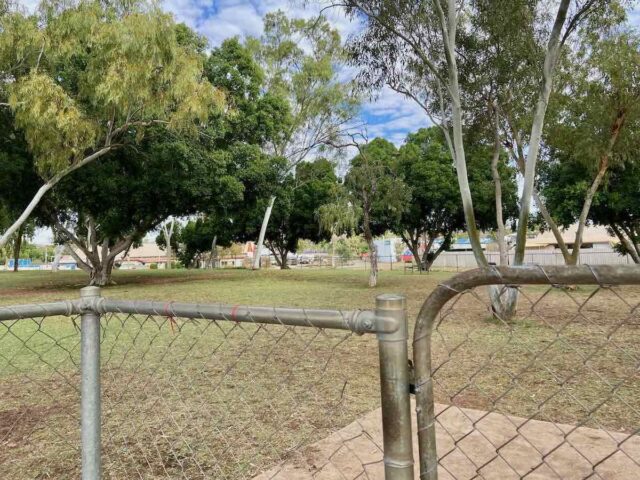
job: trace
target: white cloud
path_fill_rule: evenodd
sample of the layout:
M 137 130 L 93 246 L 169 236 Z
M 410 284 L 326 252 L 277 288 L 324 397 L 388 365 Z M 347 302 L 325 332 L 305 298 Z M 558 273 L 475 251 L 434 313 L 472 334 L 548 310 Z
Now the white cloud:
M 429 126 L 430 122 L 423 110 L 414 102 L 386 87 L 381 90 L 376 98 L 363 106 L 363 117 L 367 120 L 369 137 L 382 136 L 397 145 L 402 144 L 408 132 Z

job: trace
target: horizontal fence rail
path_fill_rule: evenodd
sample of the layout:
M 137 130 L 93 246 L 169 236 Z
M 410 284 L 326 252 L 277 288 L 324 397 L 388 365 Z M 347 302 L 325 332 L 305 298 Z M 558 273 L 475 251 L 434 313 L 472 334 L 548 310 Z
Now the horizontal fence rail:
M 640 267 L 620 265 L 498 267 L 474 270 L 459 274 L 438 286 L 423 305 L 417 319 L 413 337 L 420 472 L 421 479 L 469 479 L 473 478 L 640 479 L 640 290 Z M 517 308 L 508 315 L 503 302 L 510 298 L 517 300 Z

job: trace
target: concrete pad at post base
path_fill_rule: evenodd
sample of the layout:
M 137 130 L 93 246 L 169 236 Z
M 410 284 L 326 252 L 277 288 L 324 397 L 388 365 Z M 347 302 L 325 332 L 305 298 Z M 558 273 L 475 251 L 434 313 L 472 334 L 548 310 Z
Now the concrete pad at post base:
M 530 480 L 559 479 L 575 480 L 588 478 L 608 480 L 640 480 L 640 437 L 622 433 L 555 423 L 437 404 L 436 409 L 438 421 L 436 433 L 437 437 L 439 462 L 439 480 L 463 480 L 475 478 L 490 480 L 505 480 L 525 478 Z M 293 453 L 287 461 L 257 476 L 255 480 L 352 480 L 359 479 L 384 480 L 381 417 L 381 409 L 376 409 L 326 438 Z M 419 477 L 417 442 L 414 442 L 415 478 Z M 414 436 L 416 431 L 414 414 Z

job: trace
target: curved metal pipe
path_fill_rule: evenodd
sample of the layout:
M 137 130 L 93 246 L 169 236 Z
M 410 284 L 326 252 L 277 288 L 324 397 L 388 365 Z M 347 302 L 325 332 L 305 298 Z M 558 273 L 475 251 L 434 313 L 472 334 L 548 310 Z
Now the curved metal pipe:
M 640 265 L 580 265 L 578 266 L 529 266 L 480 268 L 461 273 L 440 284 L 429 296 L 422 306 L 416 321 L 413 338 L 414 365 L 416 378 L 416 404 L 420 467 L 420 479 L 436 480 L 438 461 L 436 449 L 433 383 L 431 376 L 431 337 L 436 317 L 446 303 L 460 293 L 478 286 L 497 285 L 598 285 L 603 286 L 640 284 Z

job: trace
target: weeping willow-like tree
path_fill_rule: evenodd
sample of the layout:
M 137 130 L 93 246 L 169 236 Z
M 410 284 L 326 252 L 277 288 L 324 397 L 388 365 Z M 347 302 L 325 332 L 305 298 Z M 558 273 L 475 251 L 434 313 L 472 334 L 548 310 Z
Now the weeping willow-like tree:
M 335 250 L 336 240 L 339 235 L 344 233 L 348 234 L 353 233 L 356 229 L 361 216 L 361 211 L 355 206 L 343 195 L 337 194 L 334 202 L 320 206 L 316 213 L 319 223 L 320 228 L 331 235 L 331 240 L 332 255 L 331 257 L 332 267 L 335 267 Z
M 69 174 L 103 157 L 109 152 L 140 141 L 149 127 L 160 123 L 175 131 L 194 131 L 198 123 L 207 119 L 212 110 L 223 108 L 224 96 L 202 77 L 202 53 L 188 36 L 184 36 L 170 15 L 163 12 L 154 3 L 141 0 L 119 1 L 79 0 L 61 3 L 53 0 L 44 0 L 37 15 L 29 15 L 8 7 L 0 16 L 0 106 L 11 111 L 17 128 L 22 131 L 42 183 L 29 202 L 22 207 L 22 212 L 3 233 L 0 239 L 0 247 L 19 229 L 47 193 Z

